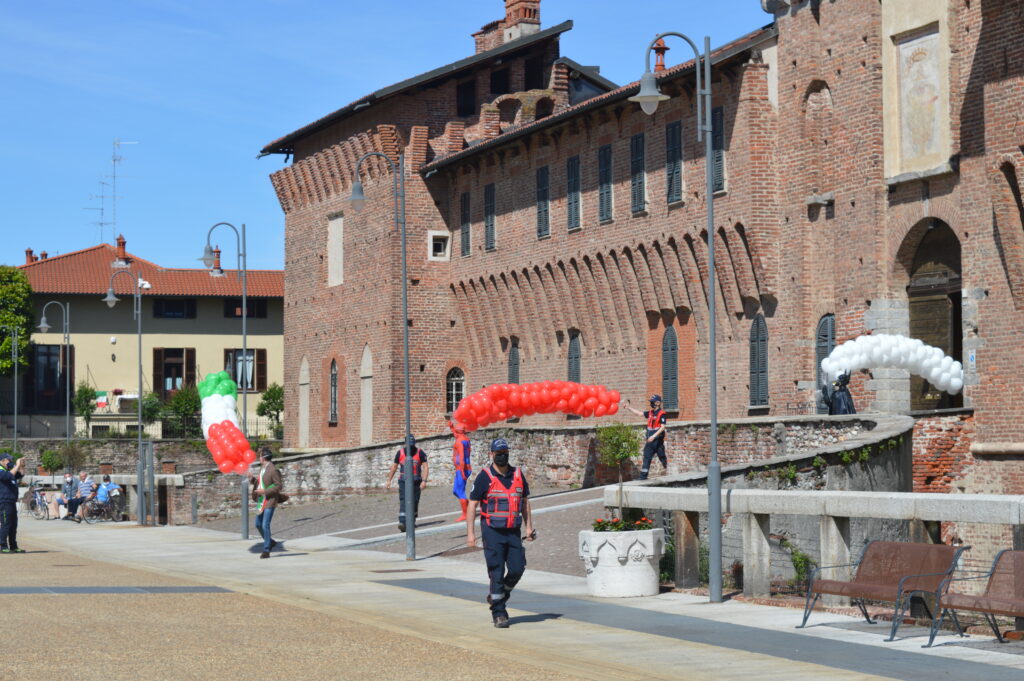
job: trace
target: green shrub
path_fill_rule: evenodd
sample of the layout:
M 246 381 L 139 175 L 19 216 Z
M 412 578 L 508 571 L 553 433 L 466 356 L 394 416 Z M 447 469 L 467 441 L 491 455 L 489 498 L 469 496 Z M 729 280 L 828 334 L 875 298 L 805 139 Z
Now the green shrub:
M 636 428 L 620 423 L 613 423 L 608 425 L 598 427 L 596 431 L 596 438 L 597 452 L 600 460 L 603 464 L 616 467 L 619 481 L 619 518 L 623 517 L 622 501 L 623 489 L 623 464 L 637 454 L 641 446 L 642 437 Z
M 57 450 L 46 450 L 41 453 L 40 458 L 40 464 L 42 468 L 52 475 L 63 467 L 64 463 L 64 458 Z
M 88 432 L 92 416 L 96 409 L 95 398 L 96 400 L 96 391 L 86 382 L 82 380 L 76 387 L 72 400 L 72 404 L 76 414 L 80 416 L 84 419 L 86 427 L 86 432 Z

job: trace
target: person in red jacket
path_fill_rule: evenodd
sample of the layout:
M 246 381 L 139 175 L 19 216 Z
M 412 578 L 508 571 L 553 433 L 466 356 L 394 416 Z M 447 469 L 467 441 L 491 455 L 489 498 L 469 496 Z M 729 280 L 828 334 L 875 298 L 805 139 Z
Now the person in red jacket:
M 667 457 L 665 449 L 665 440 L 667 420 L 666 412 L 661 409 L 662 401 L 660 395 L 655 394 L 650 397 L 650 411 L 641 411 L 631 407 L 627 399 L 626 408 L 633 413 L 646 419 L 645 445 L 643 451 L 643 461 L 639 480 L 647 480 L 653 457 L 657 456 L 662 466 L 663 474 L 667 469 Z
M 535 539 L 529 500 L 529 485 L 521 469 L 509 465 L 509 448 L 506 440 L 499 438 L 491 442 L 492 464 L 481 471 L 474 481 L 467 512 L 467 546 L 475 546 L 476 540 L 474 526 L 477 507 L 481 507 L 481 530 L 485 560 L 489 576 L 490 586 L 487 598 L 495 628 L 508 628 L 509 620 L 506 605 L 512 591 L 525 572 L 526 560 L 521 531 L 525 531 L 526 538 L 531 541 Z
M 468 503 L 467 490 L 467 484 L 472 473 L 471 450 L 471 442 L 462 425 L 454 421 L 449 414 L 447 424 L 454 436 L 453 452 L 452 457 L 454 471 L 452 493 L 458 499 L 461 509 L 461 514 L 455 522 L 465 521 Z

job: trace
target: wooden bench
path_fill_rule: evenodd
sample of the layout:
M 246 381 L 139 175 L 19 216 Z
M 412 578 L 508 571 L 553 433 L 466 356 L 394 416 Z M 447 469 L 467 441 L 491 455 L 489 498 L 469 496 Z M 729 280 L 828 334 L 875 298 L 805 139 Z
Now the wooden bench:
M 848 597 L 857 604 L 868 623 L 875 623 L 868 613 L 865 604 L 867 600 L 890 602 L 895 604 L 888 642 L 894 639 L 905 612 L 909 609 L 912 596 L 919 594 L 932 594 L 938 603 L 940 590 L 954 571 L 961 553 L 969 548 L 965 546 L 955 547 L 942 544 L 872 541 L 865 548 L 859 562 L 842 565 L 823 566 L 814 570 L 809 578 L 803 623 L 796 628 L 804 628 L 812 611 L 821 595 L 826 594 Z M 817 579 L 821 571 L 856 566 L 855 576 L 850 581 Z
M 995 620 L 996 615 L 1015 617 L 1024 617 L 1024 550 L 1003 550 L 995 557 L 991 569 L 984 574 L 972 577 L 947 578 L 942 585 L 937 608 L 941 613 L 940 617 L 933 622 L 927 647 L 931 646 L 945 616 L 949 613 L 960 635 L 965 635 L 956 613 L 957 609 L 982 613 L 1000 643 L 1005 642 Z M 952 583 L 982 579 L 988 579 L 984 592 L 979 595 L 968 594 L 947 590 Z

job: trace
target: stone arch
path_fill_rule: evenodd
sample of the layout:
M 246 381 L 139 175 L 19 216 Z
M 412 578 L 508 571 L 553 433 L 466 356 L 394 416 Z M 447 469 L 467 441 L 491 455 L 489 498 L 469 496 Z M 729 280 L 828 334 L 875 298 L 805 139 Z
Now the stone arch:
M 373 357 L 369 344 L 365 344 L 362 354 L 359 373 L 360 383 L 360 445 L 364 446 L 373 443 L 373 424 L 374 420 L 373 405 Z
M 805 171 L 810 182 L 809 191 L 816 194 L 833 190 L 833 177 L 830 144 L 834 148 L 835 129 L 834 124 L 834 104 L 831 90 L 824 80 L 813 80 L 805 91 L 802 106 L 802 134 L 804 149 L 808 156 L 805 165 Z
M 502 132 L 516 125 L 518 115 L 523 103 L 518 99 L 514 97 L 499 98 L 500 102 L 495 100 L 499 111 L 499 124 Z
M 990 173 L 990 192 L 993 209 L 993 222 L 994 240 L 1009 287 L 1015 308 L 1019 310 L 1024 309 L 1024 157 L 1012 155 L 1003 155 Z
M 298 385 L 298 423 L 297 446 L 301 448 L 309 447 L 310 423 L 310 371 L 308 358 L 303 356 L 300 363 Z
M 537 100 L 535 107 L 535 120 L 539 120 L 548 117 L 554 113 L 555 103 L 553 99 L 549 97 L 542 97 Z

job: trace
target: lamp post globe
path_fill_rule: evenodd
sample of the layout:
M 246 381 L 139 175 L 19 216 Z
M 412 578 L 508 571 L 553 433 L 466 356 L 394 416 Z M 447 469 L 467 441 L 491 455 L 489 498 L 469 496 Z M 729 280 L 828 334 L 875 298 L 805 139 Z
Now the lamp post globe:
M 648 115 L 653 115 L 656 111 L 660 102 L 670 99 L 668 95 L 663 94 L 658 87 L 654 74 L 650 71 L 646 71 L 643 75 L 640 81 L 640 90 L 637 94 L 629 98 L 629 100 L 640 104 L 642 111 Z

